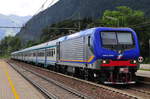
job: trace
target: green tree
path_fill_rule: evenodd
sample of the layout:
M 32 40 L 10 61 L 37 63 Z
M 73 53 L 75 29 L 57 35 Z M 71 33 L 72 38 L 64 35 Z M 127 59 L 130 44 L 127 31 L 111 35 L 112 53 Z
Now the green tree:
M 142 11 L 136 10 L 132 10 L 131 8 L 124 6 L 120 6 L 115 8 L 117 9 L 113 11 L 107 10 L 104 12 L 102 19 L 99 20 L 106 26 L 108 26 L 115 27 L 113 26 L 118 27 L 116 26 L 124 27 L 128 27 L 133 25 L 138 24 L 144 21 L 144 13 Z
M 93 22 L 92 18 L 85 18 L 81 20 L 67 20 L 60 22 L 57 23 L 50 26 L 47 26 L 47 27 L 43 29 L 43 33 L 41 37 L 40 42 L 45 42 L 51 40 L 57 39 L 57 38 L 62 36 L 71 34 L 70 30 L 71 31 L 77 31 L 85 29 L 91 27 L 89 24 L 91 24 Z M 80 24 L 80 29 L 79 27 Z M 69 29 L 64 29 L 67 28 Z
M 5 37 L 2 41 L 1 39 L 0 48 L 0 55 L 3 56 L 8 55 L 12 52 L 19 50 L 21 47 L 21 42 L 19 38 L 10 36 Z
M 31 47 L 40 43 L 40 41 L 33 41 L 31 40 L 27 42 L 24 48 L 26 48 Z
M 144 16 L 144 12 L 138 10 L 134 10 L 128 7 L 124 6 L 118 6 L 120 7 L 116 7 L 116 10 L 110 11 L 111 10 L 106 10 L 103 15 L 104 16 L 97 21 L 102 22 L 103 26 L 114 27 L 129 27 L 133 28 L 136 32 L 138 36 L 139 40 L 140 48 L 141 48 L 141 52 L 142 56 L 147 57 L 150 55 L 149 50 L 149 44 L 148 42 L 150 38 L 150 34 L 149 31 L 150 33 L 149 25 L 142 24 L 142 23 L 146 23 L 150 22 L 150 19 L 145 18 Z

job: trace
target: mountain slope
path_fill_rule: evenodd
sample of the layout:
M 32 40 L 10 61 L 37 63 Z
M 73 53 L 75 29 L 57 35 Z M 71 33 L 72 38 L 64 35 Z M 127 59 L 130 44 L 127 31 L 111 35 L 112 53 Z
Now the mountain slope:
M 31 17 L 32 16 L 25 16 L 25 17 L 13 15 L 5 16 L 7 15 L 0 14 L 0 26 L 8 26 L 12 27 L 11 26 L 13 27 L 17 26 L 15 27 L 19 26 L 23 26 L 21 25 L 28 21 Z M 0 40 L 6 36 L 9 35 L 16 35 L 16 32 L 17 34 L 20 30 L 21 29 L 17 29 L 13 28 L 15 29 L 11 28 L 0 28 Z
M 38 40 L 40 37 L 42 33 L 42 29 L 48 25 L 68 19 L 78 19 L 80 13 L 80 18 L 89 17 L 91 17 L 95 19 L 100 17 L 106 9 L 111 10 L 115 9 L 115 7 L 120 6 L 128 6 L 136 10 L 141 10 L 145 12 L 147 16 L 150 16 L 150 8 L 149 9 L 150 0 L 112 0 L 60 0 L 59 2 L 42 12 L 35 16 L 26 24 L 26 28 L 21 29 L 20 33 L 17 34 L 17 36 L 21 38 L 23 42 L 25 42 L 29 40 Z

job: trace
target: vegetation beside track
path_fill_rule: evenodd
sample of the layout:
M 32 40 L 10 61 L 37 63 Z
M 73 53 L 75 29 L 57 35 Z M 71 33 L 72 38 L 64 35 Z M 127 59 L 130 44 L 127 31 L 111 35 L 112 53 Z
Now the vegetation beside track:
M 150 71 L 150 69 L 141 69 L 139 70 L 146 71 Z
M 150 56 L 145 58 L 144 59 L 143 65 L 144 64 L 150 64 Z

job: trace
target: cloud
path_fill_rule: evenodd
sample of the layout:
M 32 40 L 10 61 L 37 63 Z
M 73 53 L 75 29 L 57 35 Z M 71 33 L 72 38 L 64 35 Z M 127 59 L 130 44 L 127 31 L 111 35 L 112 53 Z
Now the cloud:
M 46 0 L 1 0 L 0 7 L 0 13 L 7 15 L 13 14 L 22 16 L 33 15 L 36 13 L 36 12 L 41 6 L 45 1 Z M 47 4 L 48 4 L 52 1 L 54 0 L 48 0 Z M 57 1 L 59 0 L 55 0 L 55 2 Z

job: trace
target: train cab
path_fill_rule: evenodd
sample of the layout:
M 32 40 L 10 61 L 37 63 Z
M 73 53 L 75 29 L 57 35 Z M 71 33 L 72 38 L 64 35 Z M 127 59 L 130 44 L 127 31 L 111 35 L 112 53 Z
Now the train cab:
M 140 56 L 140 52 L 139 48 L 138 41 L 136 34 L 132 29 L 128 28 L 98 28 L 95 33 L 94 35 L 93 46 L 95 56 L 98 62 L 96 62 L 96 65 L 101 69 L 101 73 L 103 80 L 104 83 L 107 84 L 115 84 L 113 83 L 120 84 L 126 84 L 135 83 L 135 73 L 137 70 L 139 66 L 137 61 L 139 56 Z

